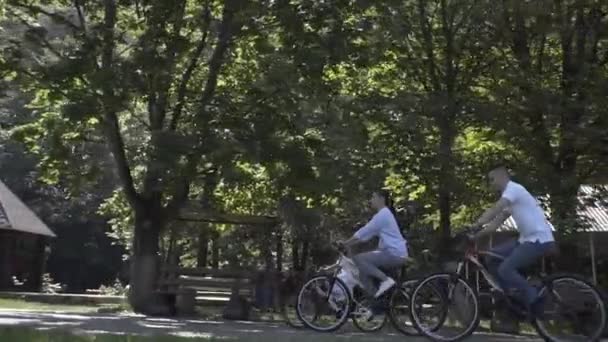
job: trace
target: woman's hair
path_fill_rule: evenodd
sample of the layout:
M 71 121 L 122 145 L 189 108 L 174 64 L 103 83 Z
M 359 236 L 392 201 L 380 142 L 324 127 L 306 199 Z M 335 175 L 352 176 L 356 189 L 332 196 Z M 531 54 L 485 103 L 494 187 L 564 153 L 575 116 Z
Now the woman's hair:
M 392 198 L 389 191 L 385 189 L 380 189 L 375 193 L 378 195 L 384 200 L 385 204 L 389 209 L 392 213 L 395 218 L 397 217 L 396 212 Z

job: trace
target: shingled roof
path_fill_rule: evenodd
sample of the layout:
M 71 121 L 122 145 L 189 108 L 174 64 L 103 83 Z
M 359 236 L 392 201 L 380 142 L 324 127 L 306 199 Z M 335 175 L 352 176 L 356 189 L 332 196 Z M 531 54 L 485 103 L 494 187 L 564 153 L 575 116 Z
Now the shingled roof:
M 18 198 L 1 180 L 0 182 L 0 229 L 4 229 L 30 233 L 47 236 L 54 237 L 56 236 L 39 217 Z

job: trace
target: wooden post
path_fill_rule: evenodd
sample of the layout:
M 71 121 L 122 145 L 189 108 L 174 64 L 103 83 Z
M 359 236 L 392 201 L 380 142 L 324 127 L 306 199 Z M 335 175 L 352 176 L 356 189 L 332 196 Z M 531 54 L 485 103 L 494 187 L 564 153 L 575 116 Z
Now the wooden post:
M 302 270 L 301 264 L 300 261 L 299 245 L 297 237 L 294 237 L 292 241 L 292 268 L 296 270 Z
M 593 232 L 589 232 L 589 243 L 591 258 L 592 274 L 593 284 L 597 286 L 597 279 L 596 260 L 595 251 L 594 240 L 594 236 Z
M 308 264 L 309 248 L 309 244 L 308 237 L 304 241 L 302 247 L 301 261 L 300 265 L 304 271 L 305 269 L 306 271 Z
M 212 240 L 212 268 L 214 269 L 218 269 L 219 267 L 219 233 L 215 232 L 213 237 Z
M 201 268 L 207 267 L 208 256 L 209 244 L 209 225 L 206 223 L 204 223 L 199 234 L 198 239 L 197 262 L 197 266 Z
M 277 230 L 276 233 L 276 241 L 277 245 L 276 250 L 277 255 L 276 256 L 276 268 L 277 272 L 281 272 L 282 270 L 283 256 L 283 235 L 281 230 L 281 226 L 279 225 Z

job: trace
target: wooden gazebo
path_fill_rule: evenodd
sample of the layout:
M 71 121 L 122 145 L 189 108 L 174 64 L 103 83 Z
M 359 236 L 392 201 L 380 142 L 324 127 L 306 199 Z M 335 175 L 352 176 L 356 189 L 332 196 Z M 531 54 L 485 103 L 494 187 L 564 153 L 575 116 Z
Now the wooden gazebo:
M 276 270 L 280 271 L 282 267 L 283 245 L 281 231 L 276 229 L 281 223 L 281 219 L 275 216 L 253 215 L 227 213 L 223 213 L 208 210 L 195 203 L 189 203 L 180 210 L 179 220 L 185 222 L 194 222 L 216 224 L 250 225 L 255 226 L 266 227 L 269 233 L 276 232 L 276 241 L 269 241 L 276 249 Z

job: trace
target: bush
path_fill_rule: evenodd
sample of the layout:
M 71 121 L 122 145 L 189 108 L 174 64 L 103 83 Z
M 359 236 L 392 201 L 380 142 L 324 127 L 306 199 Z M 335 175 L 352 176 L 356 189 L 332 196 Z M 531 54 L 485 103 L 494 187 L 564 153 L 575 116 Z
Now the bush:
M 103 285 L 99 288 L 99 292 L 101 295 L 120 296 L 126 296 L 127 292 L 125 286 L 121 283 L 119 279 L 116 279 L 113 284 L 114 285 L 109 286 L 105 286 Z
M 42 283 L 42 292 L 52 294 L 59 293 L 64 291 L 64 285 L 63 285 L 59 283 L 55 283 L 49 273 L 45 273 L 43 276 Z

